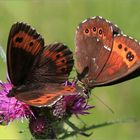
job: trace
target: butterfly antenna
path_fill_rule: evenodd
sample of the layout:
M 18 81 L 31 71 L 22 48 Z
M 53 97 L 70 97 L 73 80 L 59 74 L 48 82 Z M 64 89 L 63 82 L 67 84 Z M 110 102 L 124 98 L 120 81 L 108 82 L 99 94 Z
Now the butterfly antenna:
M 103 100 L 102 100 L 97 96 L 93 94 L 94 98 L 95 96 L 97 100 L 98 98 L 98 102 L 99 100 L 104 106 L 108 108 L 111 112 L 112 113 L 114 114 L 115 113 L 111 107 L 110 107 L 106 104 L 105 104 Z

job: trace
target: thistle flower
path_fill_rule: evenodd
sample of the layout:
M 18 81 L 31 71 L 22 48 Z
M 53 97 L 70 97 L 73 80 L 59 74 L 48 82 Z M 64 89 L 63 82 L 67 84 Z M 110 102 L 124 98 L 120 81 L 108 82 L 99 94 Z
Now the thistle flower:
M 62 118 L 72 114 L 75 114 L 77 116 L 81 114 L 81 115 L 88 114 L 90 113 L 87 111 L 95 106 L 88 105 L 87 102 L 87 98 L 84 96 L 77 93 L 76 95 L 71 95 L 63 97 L 60 101 L 57 102 L 53 111 L 53 115 L 59 117 L 57 118 Z M 72 83 L 68 82 L 65 83 L 65 85 L 77 86 L 76 85 L 75 81 L 74 80 Z
M 54 135 L 53 131 L 51 132 L 50 130 L 52 130 L 50 126 L 49 127 L 49 122 L 48 124 L 47 120 L 45 116 L 39 116 L 41 117 L 38 116 L 37 118 L 33 117 L 31 117 L 29 123 L 29 127 L 31 134 L 37 138 L 42 139 L 48 137 L 46 138 L 51 137 L 51 138 L 53 137 L 48 135 L 52 135 L 52 132 Z
M 22 102 L 16 100 L 16 98 L 12 97 L 13 98 L 9 98 L 6 96 L 8 92 L 9 92 L 12 87 L 13 86 L 9 80 L 7 81 L 9 82 L 5 83 L 1 81 L 0 82 L 0 123 L 4 125 L 5 124 L 7 124 L 15 119 L 20 119 L 27 118 L 32 115 L 32 111 L 30 110 L 29 106 Z

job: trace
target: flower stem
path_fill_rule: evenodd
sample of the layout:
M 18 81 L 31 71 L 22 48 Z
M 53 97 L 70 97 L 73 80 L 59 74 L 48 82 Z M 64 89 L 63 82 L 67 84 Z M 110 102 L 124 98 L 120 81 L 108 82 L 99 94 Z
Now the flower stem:
M 75 125 L 68 121 L 66 123 L 72 128 L 74 128 L 74 131 L 71 131 L 69 134 L 68 132 L 66 133 L 61 137 L 59 138 L 62 139 L 63 139 L 74 136 L 78 134 L 82 134 L 78 132 L 82 132 L 83 135 L 84 133 L 85 132 L 89 130 L 92 130 L 98 128 L 111 125 L 121 123 L 135 122 L 136 120 L 134 118 L 130 118 L 130 119 L 117 120 L 113 121 L 109 121 L 99 124 L 96 125 L 94 124 L 88 127 L 84 127 L 81 129 L 77 128 Z
M 71 122 L 69 120 L 65 120 L 65 123 L 78 133 L 87 137 L 88 137 L 93 133 L 89 134 L 85 133 L 86 132 L 81 131 L 81 129 L 77 127 Z

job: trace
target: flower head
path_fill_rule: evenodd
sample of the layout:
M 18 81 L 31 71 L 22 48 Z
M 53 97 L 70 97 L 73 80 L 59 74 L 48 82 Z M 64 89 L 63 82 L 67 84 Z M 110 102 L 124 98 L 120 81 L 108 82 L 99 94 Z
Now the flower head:
M 4 82 L 0 81 L 0 123 L 3 124 L 8 124 L 9 122 L 14 120 L 15 119 L 21 119 L 25 117 L 27 118 L 28 117 L 32 114 L 32 112 L 29 108 L 29 106 L 22 102 L 18 101 L 17 101 L 15 97 L 9 98 L 6 96 L 9 92 L 10 90 L 13 86 L 9 80 L 7 83 L 2 83 Z
M 57 102 L 53 111 L 53 115 L 59 117 L 57 118 L 61 118 L 68 115 L 75 114 L 77 117 L 80 113 L 81 115 L 88 114 L 90 113 L 87 111 L 95 106 L 88 105 L 87 102 L 87 98 L 81 94 L 81 96 L 78 92 L 77 94 L 65 96 L 59 101 Z M 76 86 L 75 82 L 69 83 L 71 82 L 66 82 L 65 85 L 67 85 Z
M 36 117 L 31 117 L 29 123 L 29 127 L 32 134 L 34 135 L 38 134 L 36 135 L 45 134 L 47 125 L 47 119 L 43 117 L 39 117 L 35 118 Z

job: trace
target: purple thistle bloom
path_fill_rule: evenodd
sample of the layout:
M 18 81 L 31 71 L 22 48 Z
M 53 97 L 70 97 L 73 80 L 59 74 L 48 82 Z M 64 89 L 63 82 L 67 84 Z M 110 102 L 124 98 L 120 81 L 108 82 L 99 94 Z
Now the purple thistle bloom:
M 57 102 L 53 111 L 53 115 L 59 117 L 57 118 L 62 118 L 67 115 L 70 114 L 75 114 L 77 116 L 81 114 L 81 115 L 88 114 L 90 113 L 87 111 L 95 106 L 88 105 L 87 102 L 87 98 L 85 96 L 81 95 L 78 93 L 75 95 L 64 96 L 61 100 Z M 72 83 L 68 82 L 65 83 L 65 85 L 68 85 L 75 86 L 76 84 L 74 80 Z
M 29 126 L 30 130 L 33 135 L 38 134 L 38 135 L 41 134 L 45 133 L 47 125 L 47 121 L 46 118 L 42 117 L 36 117 L 38 118 L 32 117 L 31 117 L 29 122 Z
M 22 102 L 16 100 L 16 98 L 12 97 L 13 98 L 9 98 L 6 96 L 9 92 L 13 85 L 12 85 L 10 81 L 6 82 L 8 83 L 2 83 L 4 82 L 0 81 L 0 123 L 3 124 L 7 124 L 15 119 L 23 119 L 24 117 L 27 118 L 32 115 L 32 111 L 30 110 L 29 106 Z
M 95 106 L 88 105 L 85 97 L 79 95 L 75 95 L 71 96 L 73 95 L 64 97 L 64 99 L 67 104 L 67 110 L 69 110 L 70 108 L 71 113 L 76 114 L 74 115 L 82 114 L 80 115 L 89 114 L 88 110 L 94 107 Z

